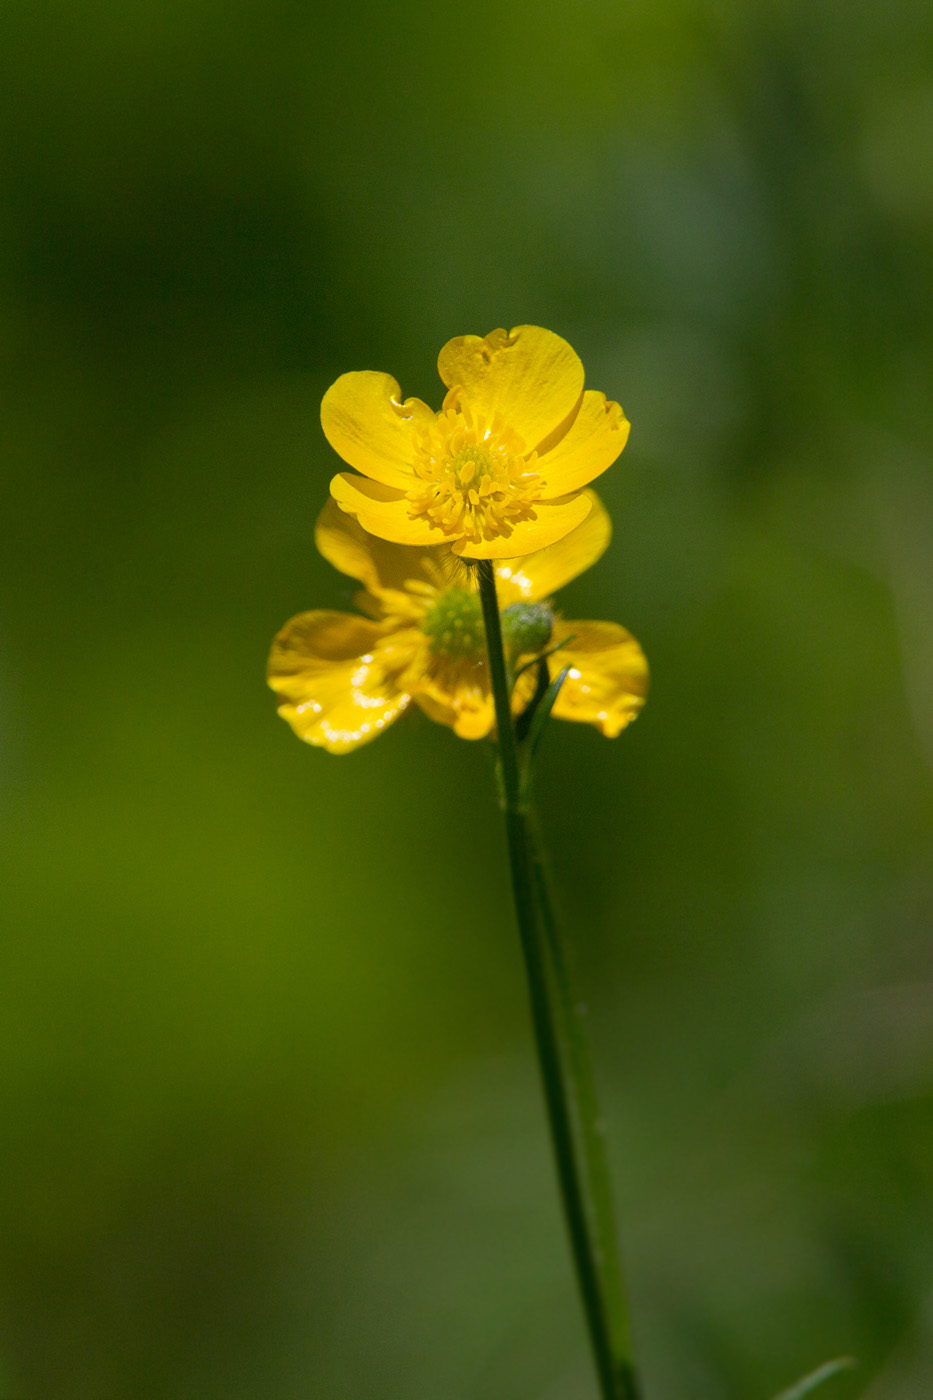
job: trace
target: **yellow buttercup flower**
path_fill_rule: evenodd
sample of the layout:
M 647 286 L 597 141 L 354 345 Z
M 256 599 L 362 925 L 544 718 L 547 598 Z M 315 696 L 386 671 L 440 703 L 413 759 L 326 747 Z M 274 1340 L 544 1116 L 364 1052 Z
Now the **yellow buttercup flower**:
M 572 348 L 556 334 L 536 326 L 519 326 L 508 332 L 498 328 L 483 338 L 471 334 L 450 340 L 440 352 L 437 368 L 448 391 L 439 414 L 417 398 L 402 399 L 398 382 L 388 374 L 368 371 L 344 373 L 324 395 L 321 416 L 325 435 L 338 454 L 362 476 L 344 472 L 332 479 L 331 494 L 343 511 L 355 516 L 368 532 L 390 542 L 418 547 L 445 545 L 466 559 L 508 558 L 536 552 L 569 534 L 588 515 L 590 497 L 581 489 L 613 464 L 625 445 L 630 427 L 619 405 L 584 387 L 584 368 Z
M 492 733 L 494 718 L 480 602 L 470 571 L 443 546 L 401 546 L 374 537 L 329 501 L 315 528 L 317 548 L 337 569 L 364 584 L 355 601 L 365 616 L 321 610 L 299 614 L 275 637 L 269 661 L 268 680 L 279 701 L 279 711 L 302 740 L 342 754 L 371 739 L 394 721 L 413 701 L 433 719 L 450 726 L 460 737 L 477 739 Z M 552 712 L 556 717 L 594 724 L 606 736 L 615 736 L 640 712 L 647 689 L 647 663 L 638 644 L 625 629 L 611 622 L 563 621 L 547 602 L 551 594 L 595 562 L 607 547 L 612 529 L 607 512 L 593 492 L 585 492 L 586 518 L 561 540 L 529 556 L 498 560 L 495 566 L 504 638 L 516 666 L 568 638 L 573 638 L 546 660 L 552 678 L 570 667 Z M 520 675 L 513 694 L 513 710 L 519 714 L 533 697 L 536 667 Z

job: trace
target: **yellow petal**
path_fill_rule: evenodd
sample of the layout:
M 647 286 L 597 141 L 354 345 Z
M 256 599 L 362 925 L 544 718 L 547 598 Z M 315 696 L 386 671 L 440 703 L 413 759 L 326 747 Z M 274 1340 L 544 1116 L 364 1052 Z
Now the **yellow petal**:
M 363 371 L 343 374 L 327 391 L 321 405 L 321 419 L 324 432 L 331 445 L 349 465 L 376 481 L 405 490 L 412 485 L 413 434 L 418 427 L 434 421 L 435 415 L 427 405 L 414 397 L 401 402 L 399 385 L 395 379 L 381 372 Z
M 420 690 L 414 697 L 417 703 L 433 721 L 447 725 L 460 737 L 467 739 L 480 739 L 488 736 L 494 725 L 494 710 L 491 695 L 483 699 L 477 696 L 462 696 L 457 704 L 446 698 L 439 698 L 436 694 Z
M 490 540 L 472 541 L 463 537 L 450 545 L 454 553 L 466 559 L 503 559 L 515 561 L 519 557 L 543 549 L 566 536 L 584 520 L 591 510 L 591 496 L 581 493 L 568 499 L 544 502 L 540 501 L 534 503 L 534 518 L 518 522 L 507 536 L 503 535 Z
M 423 710 L 435 721 L 452 727 L 459 737 L 477 739 L 489 734 L 494 724 L 494 709 L 486 661 L 459 660 L 441 657 L 430 657 L 413 688 L 414 697 Z
M 460 661 L 430 658 L 421 675 L 413 685 L 414 698 L 429 717 L 452 728 L 459 737 L 473 739 L 487 737 L 495 728 L 494 704 L 489 684 L 488 669 L 485 662 Z M 526 708 L 536 688 L 536 677 L 530 668 L 520 676 L 512 694 L 512 710 L 517 716 Z
M 590 512 L 581 523 L 555 543 L 529 555 L 496 561 L 495 569 L 501 604 L 505 606 L 512 602 L 522 600 L 533 601 L 549 597 L 596 562 L 608 547 L 612 530 L 611 519 L 603 504 L 593 491 L 585 491 L 582 496 L 590 502 Z
M 424 517 L 411 518 L 406 497 L 403 492 L 385 484 L 349 473 L 341 473 L 333 478 L 330 488 L 332 496 L 342 510 L 356 517 L 363 528 L 370 533 L 393 543 L 419 546 L 449 544 L 451 537 Z
M 366 531 L 355 518 L 343 511 L 334 499 L 329 499 L 317 521 L 314 540 L 320 553 L 338 570 L 362 582 L 372 595 L 390 602 L 394 611 L 401 604 L 397 594 L 408 593 L 408 603 L 417 616 L 423 613 L 432 590 L 460 584 L 466 579 L 465 566 L 453 558 L 446 548 L 391 544 Z
M 273 641 L 266 678 L 279 699 L 278 710 L 301 739 L 335 753 L 343 753 L 377 736 L 408 706 L 411 697 L 396 680 L 402 668 L 397 645 L 390 669 L 383 652 L 399 640 L 382 625 L 341 612 L 313 611 L 294 617 Z
M 638 642 L 622 626 L 609 622 L 557 620 L 554 627 L 553 640 L 558 642 L 572 634 L 574 639 L 547 659 L 552 680 L 566 665 L 571 668 L 562 686 L 553 710 L 555 717 L 594 724 L 606 737 L 614 737 L 635 718 L 643 706 L 648 687 L 648 665 Z
M 598 391 L 584 392 L 581 408 L 567 431 L 553 447 L 539 458 L 536 466 L 546 483 L 543 492 L 543 499 L 550 499 L 579 489 L 606 470 L 619 456 L 628 438 L 630 426 L 620 406 Z
M 459 402 L 488 423 L 496 413 L 524 439 L 526 450 L 534 449 L 565 422 L 575 409 L 583 392 L 584 372 L 580 360 L 568 343 L 552 332 L 536 326 L 518 326 L 510 332 L 498 328 L 483 338 L 472 334 L 450 340 L 439 353 L 438 368 L 444 384 L 458 391 Z

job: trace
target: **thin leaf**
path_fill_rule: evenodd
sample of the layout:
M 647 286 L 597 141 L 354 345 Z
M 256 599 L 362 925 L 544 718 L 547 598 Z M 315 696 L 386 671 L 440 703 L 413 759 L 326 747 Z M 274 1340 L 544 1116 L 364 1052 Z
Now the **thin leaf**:
M 522 794 L 526 800 L 530 791 L 532 769 L 535 752 L 543 734 L 544 728 L 571 667 L 566 665 L 548 686 L 536 708 L 524 747 L 524 757 L 522 769 Z
M 547 691 L 549 683 L 549 674 L 546 662 L 543 658 L 532 663 L 537 666 L 536 684 L 534 693 L 526 709 L 518 715 L 515 721 L 515 736 L 520 749 L 523 747 L 532 726 L 535 714 Z
M 775 1397 L 775 1400 L 802 1400 L 809 1395 L 821 1384 L 844 1370 L 850 1369 L 856 1365 L 854 1358 L 845 1356 L 832 1360 L 824 1364 Z
M 527 670 L 545 660 L 571 643 L 575 638 L 576 634 L 570 634 L 559 642 L 548 648 L 534 657 L 529 661 L 523 664 L 515 673 L 514 679 L 516 679 Z

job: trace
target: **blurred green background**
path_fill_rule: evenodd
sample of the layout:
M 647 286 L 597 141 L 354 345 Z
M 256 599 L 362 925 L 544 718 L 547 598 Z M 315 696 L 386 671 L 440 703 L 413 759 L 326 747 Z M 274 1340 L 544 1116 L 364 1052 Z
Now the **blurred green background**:
M 911 1400 L 933 1392 L 933 549 L 930 395 L 933 366 L 933 22 L 927 0 L 632 0 L 391 7 L 218 0 L 8 0 L 0 20 L 0 428 L 5 485 L 0 726 L 4 938 L 0 984 L 0 1400 L 593 1400 L 595 1393 L 552 1180 L 487 754 L 413 713 L 378 742 L 342 759 L 300 746 L 277 716 L 262 676 L 270 637 L 297 610 L 348 605 L 352 586 L 316 556 L 311 535 L 335 462 L 317 423 L 321 392 L 345 369 L 382 368 L 437 405 L 436 352 L 450 336 L 534 321 L 563 334 L 634 424 L 629 448 L 600 487 L 617 524 L 613 549 L 561 597 L 566 614 L 624 621 L 653 662 L 653 694 L 640 722 L 614 743 L 583 727 L 552 725 L 540 776 L 544 818 L 589 1000 L 648 1400 L 763 1400 L 828 1357 L 850 1351 L 861 1366 L 825 1387 L 832 1397 Z

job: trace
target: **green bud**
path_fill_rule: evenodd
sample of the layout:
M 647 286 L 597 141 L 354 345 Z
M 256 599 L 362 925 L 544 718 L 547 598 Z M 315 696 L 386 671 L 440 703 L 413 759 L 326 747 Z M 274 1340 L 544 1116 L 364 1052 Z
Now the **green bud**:
M 504 645 L 510 656 L 515 657 L 524 654 L 534 654 L 544 649 L 550 641 L 552 632 L 553 614 L 549 606 L 544 603 L 513 603 L 502 611 L 501 622 Z

